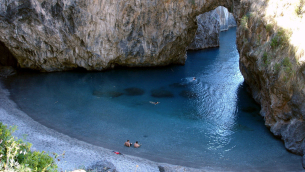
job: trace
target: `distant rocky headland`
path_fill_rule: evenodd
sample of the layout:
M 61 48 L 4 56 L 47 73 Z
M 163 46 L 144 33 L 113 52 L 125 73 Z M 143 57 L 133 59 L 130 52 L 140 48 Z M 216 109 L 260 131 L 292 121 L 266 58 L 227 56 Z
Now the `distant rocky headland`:
M 303 31 L 305 27 L 305 9 L 303 0 L 235 0 L 231 1 L 223 0 L 214 1 L 210 0 L 178 0 L 134 1 L 123 0 L 118 2 L 105 0 L 94 1 L 78 0 L 74 1 L 14 0 L 0 0 L 0 65 L 32 69 L 45 72 L 72 70 L 80 68 L 99 71 L 113 68 L 117 66 L 140 67 L 162 66 L 172 64 L 184 64 L 187 58 L 186 49 L 199 49 L 199 42 L 212 43 L 206 47 L 217 46 L 217 39 L 203 36 L 204 40 L 196 35 L 197 28 L 207 32 L 229 25 L 228 19 L 221 20 L 225 17 L 213 18 L 216 14 L 219 16 L 230 13 L 215 9 L 219 6 L 227 7 L 234 17 L 237 24 L 237 45 L 240 56 L 240 69 L 245 79 L 255 100 L 262 105 L 261 114 L 265 119 L 265 123 L 272 133 L 283 140 L 287 149 L 292 152 L 304 156 L 305 146 L 305 87 L 305 57 L 304 52 L 305 48 Z M 218 32 L 212 32 L 208 34 L 217 36 Z M 303 165 L 305 168 L 305 160 L 303 156 Z

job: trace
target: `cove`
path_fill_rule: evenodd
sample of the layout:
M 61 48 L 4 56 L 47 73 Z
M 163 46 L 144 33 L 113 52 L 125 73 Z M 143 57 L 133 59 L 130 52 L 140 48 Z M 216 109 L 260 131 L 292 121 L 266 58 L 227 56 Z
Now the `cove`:
M 239 56 L 235 45 L 236 29 L 234 28 L 226 32 L 222 32 L 220 36 L 220 48 L 187 52 L 188 59 L 184 66 L 171 66 L 160 68 L 137 68 L 129 69 L 124 68 L 102 72 L 75 72 L 41 73 L 24 72 L 9 78 L 5 83 L 11 94 L 11 99 L 15 101 L 19 108 L 35 120 L 48 127 L 70 136 L 89 143 L 127 154 L 149 159 L 155 161 L 199 168 L 204 167 L 210 167 L 215 170 L 252 171 L 302 171 L 301 156 L 294 155 L 285 150 L 282 141 L 275 138 L 264 125 L 264 119 L 259 115 L 260 108 L 247 92 L 247 87 L 239 70 Z M 140 142 L 143 146 L 138 149 L 124 147 L 123 144 L 127 139 Z M 156 105 L 149 102 L 161 102 Z

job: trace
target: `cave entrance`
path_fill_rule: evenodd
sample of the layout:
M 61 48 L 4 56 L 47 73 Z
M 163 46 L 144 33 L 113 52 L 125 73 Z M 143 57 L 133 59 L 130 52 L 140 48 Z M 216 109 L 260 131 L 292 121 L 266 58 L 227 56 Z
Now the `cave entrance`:
M 4 43 L 0 41 L 0 66 L 8 66 L 17 67 L 17 61 L 13 54 L 10 51 L 5 45 Z

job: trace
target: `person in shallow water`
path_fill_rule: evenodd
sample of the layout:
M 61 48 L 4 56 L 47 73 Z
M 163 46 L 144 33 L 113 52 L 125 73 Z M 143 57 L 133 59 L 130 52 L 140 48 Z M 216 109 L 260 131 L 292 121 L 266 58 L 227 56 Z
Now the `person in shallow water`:
M 137 140 L 134 145 L 135 148 L 138 148 L 142 145 L 138 144 L 138 142 Z
M 160 103 L 161 102 L 154 102 L 150 101 L 150 103 L 156 105 Z
M 124 144 L 125 146 L 129 147 L 133 144 L 132 143 L 131 144 L 129 140 L 127 140 Z

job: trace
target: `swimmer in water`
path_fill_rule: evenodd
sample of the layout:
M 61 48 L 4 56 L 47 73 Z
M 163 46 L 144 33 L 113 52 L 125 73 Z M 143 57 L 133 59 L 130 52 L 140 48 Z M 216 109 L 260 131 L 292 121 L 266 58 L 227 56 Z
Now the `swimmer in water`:
M 131 144 L 129 140 L 128 140 L 123 144 L 127 147 L 129 147 L 133 144 L 132 143 Z
M 194 78 L 193 76 L 193 81 L 196 80 L 195 76 Z
M 154 102 L 150 101 L 150 103 L 156 105 L 160 103 L 161 102 Z
M 142 145 L 138 144 L 138 142 L 137 140 L 134 145 L 135 148 L 138 148 Z

